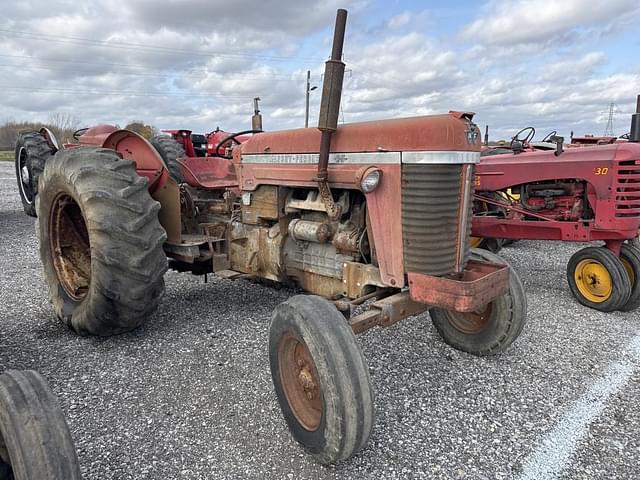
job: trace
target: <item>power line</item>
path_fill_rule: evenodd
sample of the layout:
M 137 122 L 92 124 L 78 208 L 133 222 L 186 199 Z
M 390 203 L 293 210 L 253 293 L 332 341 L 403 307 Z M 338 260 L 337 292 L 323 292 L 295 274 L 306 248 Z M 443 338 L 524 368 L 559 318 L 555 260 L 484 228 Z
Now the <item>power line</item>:
M 151 45 L 146 45 L 137 43 L 117 41 L 97 40 L 81 37 L 36 33 L 7 29 L 0 29 L 0 33 L 3 33 L 5 37 L 14 36 L 19 36 L 28 39 L 58 43 L 69 44 L 88 44 L 99 47 L 118 49 L 135 50 L 150 53 L 179 53 L 191 56 L 217 58 L 215 57 L 245 58 L 289 62 L 296 60 L 307 62 L 315 62 L 324 60 L 319 58 L 306 57 L 266 55 L 237 52 L 203 51 L 198 51 Z
M 224 76 L 225 74 L 217 72 L 212 72 L 205 69 L 200 69 L 190 68 L 182 71 L 174 69 L 153 67 L 147 65 L 131 63 L 92 62 L 72 60 L 50 59 L 27 55 L 20 55 L 0 54 L 0 57 L 34 60 L 45 63 L 56 63 L 80 65 L 95 66 L 122 67 L 136 69 L 148 70 L 162 72 L 169 70 L 179 73 L 191 73 L 195 74 L 199 72 L 203 75 L 215 75 Z M 249 74 L 237 73 L 226 74 L 233 75 L 233 78 L 247 78 L 255 76 L 256 78 L 260 77 L 269 78 L 274 77 L 291 78 L 297 76 L 302 76 L 303 72 L 280 73 L 272 72 L 257 72 Z M 23 65 L 13 64 L 4 64 L 7 66 L 15 66 L 24 67 Z M 162 75 L 169 75 L 165 73 Z
M 0 85 L 0 89 L 4 91 L 10 91 L 36 93 L 47 93 L 81 95 L 94 95 L 98 96 L 103 95 L 127 97 L 163 97 L 186 98 L 211 98 L 222 99 L 245 100 L 252 99 L 255 95 L 245 96 L 247 95 L 232 95 L 216 93 L 202 93 L 194 94 L 175 92 L 165 92 L 167 93 L 155 92 L 125 91 L 113 91 L 90 89 L 67 89 L 51 87 L 44 88 L 38 87 L 27 87 Z
M 155 78 L 174 79 L 178 77 L 183 78 L 204 79 L 211 78 L 221 80 L 259 80 L 269 78 L 278 78 L 295 80 L 292 76 L 270 76 L 261 76 L 239 75 L 227 76 L 223 74 L 213 72 L 208 75 L 199 74 L 186 74 L 179 72 L 172 74 L 129 72 L 106 71 L 98 74 L 103 75 L 110 73 L 112 74 L 138 77 Z M 29 70 L 64 71 L 64 68 L 53 68 L 49 66 L 28 65 L 8 64 L 0 64 L 0 68 L 14 68 L 18 67 L 23 70 Z M 92 72 L 74 70 L 73 74 L 87 74 Z

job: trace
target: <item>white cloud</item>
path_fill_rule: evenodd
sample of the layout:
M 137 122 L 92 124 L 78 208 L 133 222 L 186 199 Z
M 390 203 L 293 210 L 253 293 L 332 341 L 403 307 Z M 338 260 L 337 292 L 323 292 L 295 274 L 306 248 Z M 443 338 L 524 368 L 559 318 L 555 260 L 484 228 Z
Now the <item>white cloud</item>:
M 609 23 L 623 16 L 637 15 L 639 7 L 637 0 L 609 0 L 602 2 L 587 0 L 501 0 L 489 3 L 485 9 L 485 14 L 464 28 L 463 33 L 466 37 L 489 44 L 505 45 L 524 44 L 547 44 L 567 39 L 579 28 L 586 28 L 596 26 L 606 29 Z

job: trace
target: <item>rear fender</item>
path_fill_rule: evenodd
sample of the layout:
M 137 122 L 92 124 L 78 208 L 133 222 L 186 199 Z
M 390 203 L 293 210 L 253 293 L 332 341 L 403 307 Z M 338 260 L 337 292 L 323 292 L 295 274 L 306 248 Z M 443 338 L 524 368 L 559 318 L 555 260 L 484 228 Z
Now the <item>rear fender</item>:
M 107 136 L 102 143 L 102 147 L 112 149 L 120 153 L 123 158 L 135 162 L 138 175 L 147 178 L 149 182 L 149 191 L 152 197 L 162 205 L 159 215 L 160 223 L 167 233 L 167 241 L 173 243 L 180 243 L 181 239 L 180 193 L 177 183 L 170 177 L 168 169 L 158 152 L 145 138 L 134 132 L 127 130 L 116 130 Z

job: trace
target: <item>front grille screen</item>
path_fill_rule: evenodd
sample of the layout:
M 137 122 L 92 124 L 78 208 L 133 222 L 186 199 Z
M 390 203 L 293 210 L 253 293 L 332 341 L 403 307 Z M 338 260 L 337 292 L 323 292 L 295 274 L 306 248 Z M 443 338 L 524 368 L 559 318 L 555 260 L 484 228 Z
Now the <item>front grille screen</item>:
M 463 269 L 469 257 L 469 233 L 471 229 L 471 201 L 473 182 L 463 182 L 463 172 L 473 180 L 473 167 L 456 164 L 443 165 L 433 164 L 403 164 L 402 169 L 402 215 L 405 271 L 437 276 L 443 276 L 457 273 Z M 466 211 L 461 211 L 466 202 Z

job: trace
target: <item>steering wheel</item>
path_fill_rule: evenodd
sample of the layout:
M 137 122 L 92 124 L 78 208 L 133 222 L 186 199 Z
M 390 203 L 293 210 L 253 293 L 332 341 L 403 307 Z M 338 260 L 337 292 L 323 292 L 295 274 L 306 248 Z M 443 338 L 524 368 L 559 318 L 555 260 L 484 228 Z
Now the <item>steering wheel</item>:
M 514 137 L 512 137 L 510 145 L 512 146 L 517 140 L 525 144 L 529 143 L 535 135 L 535 128 L 530 126 L 531 127 L 526 127 L 517 132 Z M 526 131 L 527 133 L 521 140 L 520 135 L 524 134 Z
M 89 128 L 88 127 L 86 128 L 82 128 L 75 131 L 72 135 L 73 139 L 78 142 L 79 142 L 79 137 L 86 132 Z
M 251 128 L 251 130 L 247 130 L 234 133 L 228 136 L 219 142 L 216 146 L 214 151 L 217 156 L 220 148 L 225 144 L 230 141 L 238 145 L 241 143 L 235 138 L 241 135 L 250 134 L 261 133 L 264 131 L 260 129 L 256 130 Z
M 541 143 L 542 142 L 551 142 L 550 138 L 558 134 L 556 130 L 554 130 L 550 132 L 542 139 Z
M 630 132 L 628 133 L 626 133 L 619 136 L 620 139 L 624 139 L 629 140 L 630 138 Z

